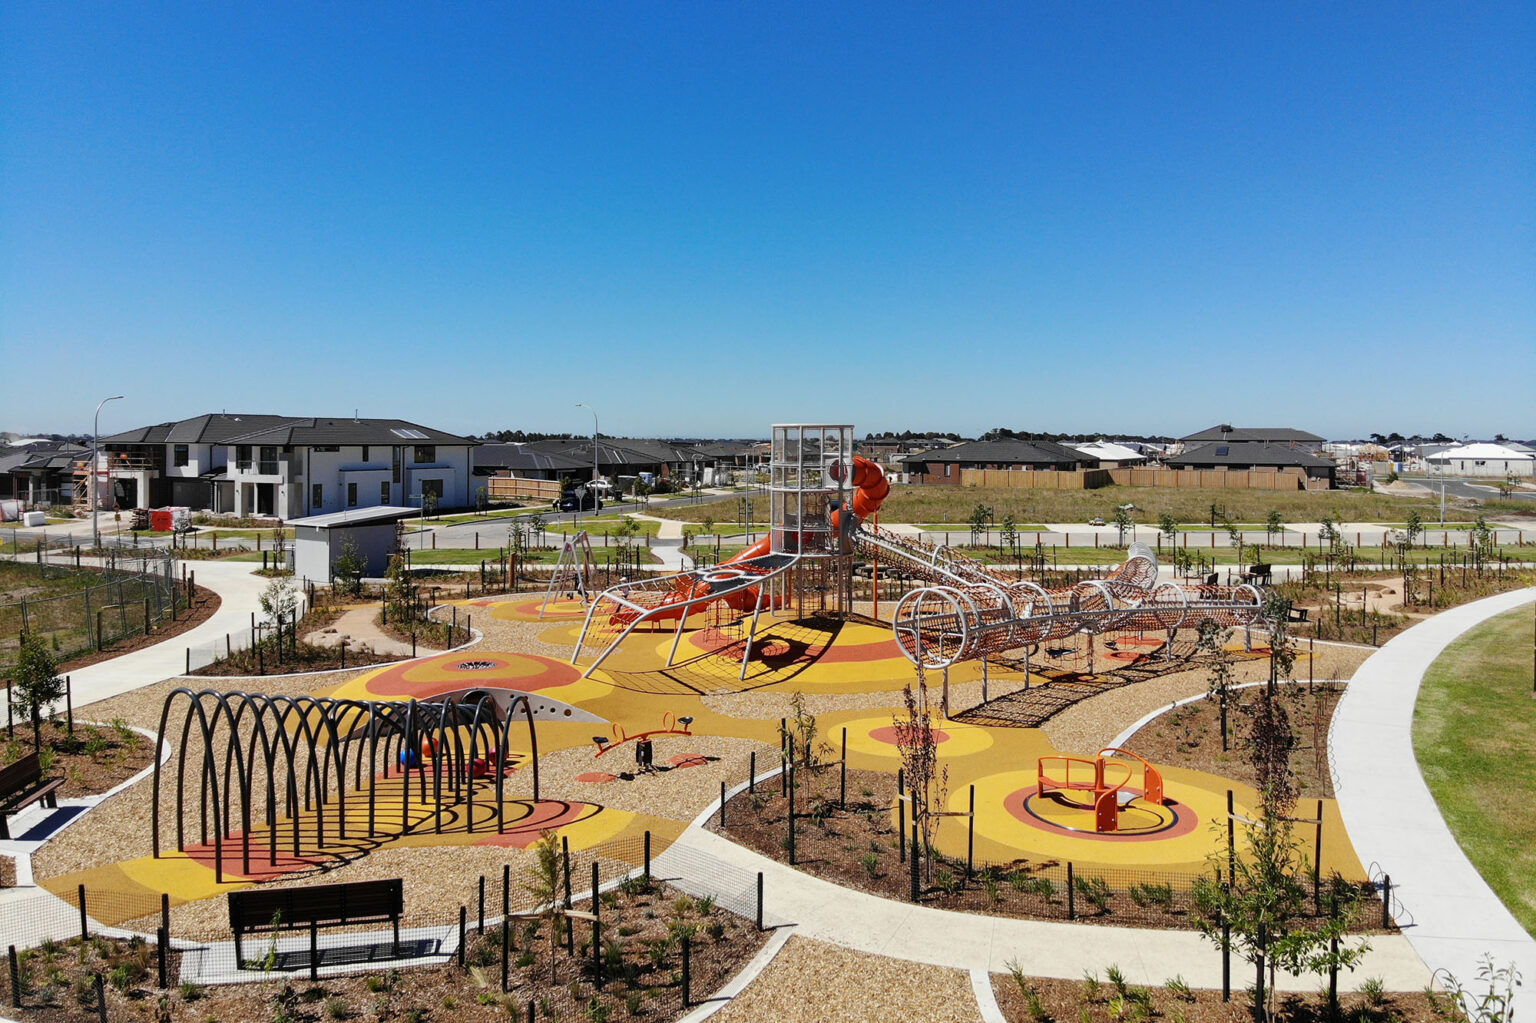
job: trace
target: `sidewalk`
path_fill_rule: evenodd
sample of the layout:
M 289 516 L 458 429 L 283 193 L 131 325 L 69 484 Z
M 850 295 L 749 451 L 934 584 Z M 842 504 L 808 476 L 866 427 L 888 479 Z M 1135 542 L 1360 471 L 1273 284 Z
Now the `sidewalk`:
M 1393 880 L 1394 890 L 1413 920 L 1403 931 L 1431 969 L 1447 969 L 1469 987 L 1475 980 L 1480 956 L 1489 952 L 1499 967 L 1513 961 L 1528 984 L 1536 978 L 1536 944 L 1478 874 L 1449 830 L 1419 770 L 1411 741 L 1415 700 L 1425 671 L 1453 640 L 1486 619 L 1536 600 L 1536 588 L 1491 597 L 1442 612 L 1392 639 L 1359 667 L 1336 711 L 1329 738 L 1340 810 L 1361 862 L 1378 864 Z M 1530 1003 L 1534 996 L 1525 993 L 1516 999 Z
M 1159 985 L 1179 974 L 1194 988 L 1221 988 L 1221 956 L 1217 948 L 1194 931 L 1130 928 L 1006 918 L 941 910 L 874 896 L 835 885 L 755 853 L 694 824 L 658 858 L 652 872 L 667 877 L 669 857 L 711 857 L 749 875 L 764 873 L 765 913 L 794 925 L 796 934 L 887 957 L 959 969 L 1006 973 L 1015 959 L 1029 975 L 1069 979 L 1116 964 L 1133 984 Z M 1357 971 L 1340 975 L 1343 988 L 1355 989 L 1367 978 L 1380 978 L 1389 990 L 1421 991 L 1431 976 L 1404 936 L 1380 935 L 1370 938 L 1372 947 Z M 1316 992 L 1319 978 L 1281 975 L 1276 979 L 1279 990 Z M 1236 991 L 1252 981 L 1247 966 L 1234 957 L 1232 981 Z
M 248 628 L 252 611 L 259 612 L 259 597 L 269 580 L 252 573 L 256 566 L 250 563 L 205 561 L 188 564 L 188 571 L 196 574 L 197 583 L 217 593 L 222 601 L 218 611 L 206 621 L 191 630 L 151 646 L 69 672 L 77 711 L 88 704 L 184 673 L 186 648 L 215 643 L 225 635 Z

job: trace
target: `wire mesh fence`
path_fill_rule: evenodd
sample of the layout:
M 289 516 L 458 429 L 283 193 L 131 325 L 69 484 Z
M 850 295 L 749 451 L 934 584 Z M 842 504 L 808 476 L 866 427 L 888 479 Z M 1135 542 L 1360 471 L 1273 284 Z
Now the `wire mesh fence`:
M 161 552 L 145 551 L 138 557 L 125 556 L 110 559 L 107 566 L 95 568 L 41 556 L 0 564 L 0 576 L 8 590 L 21 594 L 19 599 L 0 604 L 0 674 L 7 674 L 14 661 L 23 631 L 41 639 L 58 659 L 104 648 L 125 637 L 142 634 L 188 607 L 188 591 L 176 578 L 173 562 Z

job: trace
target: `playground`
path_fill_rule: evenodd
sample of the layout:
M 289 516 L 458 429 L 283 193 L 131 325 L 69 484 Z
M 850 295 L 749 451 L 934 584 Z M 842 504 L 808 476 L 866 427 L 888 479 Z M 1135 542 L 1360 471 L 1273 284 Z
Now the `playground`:
M 1220 739 L 1172 714 L 1140 734 L 1172 702 L 1204 693 L 1213 660 L 1224 662 L 1233 684 L 1262 685 L 1276 671 L 1259 587 L 1175 582 L 1146 544 L 1131 544 L 1119 564 L 1051 586 L 878 527 L 885 482 L 877 466 L 853 455 L 851 427 L 775 426 L 771 528 L 765 538 L 721 564 L 593 587 L 589 545 L 569 539 L 543 591 L 442 603 L 440 617 L 474 617 L 475 639 L 461 648 L 369 669 L 251 680 L 251 691 L 176 678 L 102 704 L 157 737 L 168 753 L 144 779 L 45 843 L 30 860 L 36 882 L 101 926 L 171 933 L 212 950 L 180 969 L 214 981 L 251 978 L 250 957 L 228 949 L 234 893 L 399 881 L 392 952 L 370 945 L 371 961 L 414 963 L 467 947 L 462 914 L 455 939 L 453 906 L 475 919 L 538 911 L 540 896 L 515 880 L 539 871 L 541 842 L 557 842 L 567 886 L 613 886 L 668 862 L 689 896 L 738 892 L 730 920 L 753 917 L 751 874 L 702 852 L 712 839 L 882 902 L 1034 922 L 1156 927 L 1197 940 L 1196 880 L 1249 854 L 1242 826 L 1259 814 L 1259 793 L 1210 750 Z M 1350 917 L 1354 930 L 1379 933 L 1392 923 L 1330 797 L 1307 797 L 1292 819 L 1309 864 L 1312 913 L 1339 884 L 1364 896 Z M 1312 643 L 1291 648 L 1290 679 L 1347 678 L 1365 654 Z M 854 577 L 912 579 L 895 600 L 854 599 Z M 346 935 L 311 937 L 310 959 L 346 973 Z M 304 963 L 302 936 L 284 940 L 285 962 Z
M 467 600 L 487 636 L 474 647 L 366 671 L 291 698 L 182 688 L 165 693 L 158 731 L 180 745 L 151 785 L 152 838 L 135 857 L 62 869 L 43 882 L 63 898 L 80 886 L 167 893 L 178 910 L 239 886 L 346 875 L 371 858 L 413 850 L 525 849 L 549 830 L 579 850 L 646 839 L 659 852 L 728 786 L 763 784 L 806 753 L 784 745 L 792 699 L 809 709 L 819 736 L 810 761 L 894 779 L 903 761 L 903 694 L 921 674 L 934 707 L 932 745 L 947 775 L 947 796 L 931 840 L 938 857 L 971 864 L 1066 863 L 1094 875 L 1134 869 L 1186 883 L 1223 849 L 1222 823 L 1252 811 L 1254 790 L 1217 774 L 1147 762 L 1132 749 L 1058 748 L 1044 726 L 1063 711 L 1147 679 L 1190 672 L 1195 626 L 1208 618 L 1230 628 L 1226 651 L 1235 661 L 1264 664 L 1259 594 L 1252 586 L 1185 586 L 1160 580 L 1155 554 L 1140 544 L 1103 577 L 1058 590 L 994 575 L 986 566 L 878 529 L 878 513 L 887 485 L 874 464 L 853 456 L 850 427 L 775 426 L 774 528 L 756 546 L 713 568 L 585 592 L 579 544 L 571 543 L 545 594 Z M 915 575 L 921 582 L 893 606 L 851 599 L 853 562 Z M 1320 829 L 1323 873 L 1364 877 L 1336 818 L 1325 813 Z M 897 798 L 876 808 L 896 831 L 905 811 Z

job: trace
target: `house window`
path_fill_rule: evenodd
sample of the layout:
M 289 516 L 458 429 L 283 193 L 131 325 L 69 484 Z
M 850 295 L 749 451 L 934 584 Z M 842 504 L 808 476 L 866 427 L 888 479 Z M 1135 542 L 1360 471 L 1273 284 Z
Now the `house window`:
M 347 483 L 347 505 L 349 508 L 357 506 L 357 485 L 354 481 Z
M 315 445 L 310 449 L 314 452 L 331 453 L 338 453 L 340 449 L 339 445 Z
M 390 483 L 387 481 L 381 481 L 380 486 L 380 506 L 386 506 L 390 504 Z
M 173 462 L 176 467 L 184 467 L 188 465 L 189 461 L 189 449 L 187 444 L 177 444 L 173 446 Z
M 951 474 L 951 467 L 952 467 L 950 463 L 944 463 L 944 475 L 948 478 Z
M 251 467 L 251 445 L 236 445 L 236 468 L 238 472 L 249 472 Z
M 432 497 L 440 500 L 444 492 L 443 479 L 423 479 L 421 482 L 421 492 L 424 498 L 429 495 Z
M 414 462 L 418 464 L 435 462 L 436 458 L 434 445 L 416 445 L 414 448 Z
M 370 450 L 368 445 L 363 445 L 361 448 L 361 461 L 365 463 L 369 461 Z
M 312 484 L 311 503 L 312 508 L 317 509 L 323 507 L 323 485 L 319 483 Z
M 401 447 L 395 446 L 392 451 L 392 477 L 391 482 L 398 485 L 401 481 L 403 452 Z
M 258 474 L 263 475 L 278 475 L 277 446 L 260 446 Z

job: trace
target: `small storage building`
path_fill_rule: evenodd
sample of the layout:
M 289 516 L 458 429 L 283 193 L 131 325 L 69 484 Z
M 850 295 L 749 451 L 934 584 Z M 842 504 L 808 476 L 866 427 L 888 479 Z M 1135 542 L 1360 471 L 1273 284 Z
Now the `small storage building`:
M 416 509 L 391 506 L 375 506 L 294 519 L 287 524 L 294 529 L 295 576 L 323 586 L 332 581 L 332 567 L 341 555 L 344 543 L 349 539 L 355 542 L 365 562 L 364 577 L 377 578 L 384 575 L 395 546 L 397 522 L 419 514 Z

